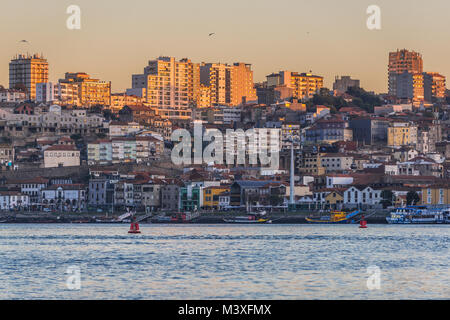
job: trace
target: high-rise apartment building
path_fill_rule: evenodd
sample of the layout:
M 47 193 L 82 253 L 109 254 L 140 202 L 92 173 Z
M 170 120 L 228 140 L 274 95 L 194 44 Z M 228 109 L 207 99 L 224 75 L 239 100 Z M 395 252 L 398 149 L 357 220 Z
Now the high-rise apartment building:
M 71 105 L 80 106 L 82 105 L 80 100 L 79 93 L 79 86 L 81 86 L 77 83 L 64 82 L 60 82 L 58 85 L 58 99 L 61 105 Z
M 308 99 L 313 97 L 323 86 L 323 77 L 311 74 L 312 73 L 301 73 L 286 71 L 280 71 L 281 79 L 281 84 L 293 89 L 293 97 L 299 99 Z
M 54 85 L 54 83 L 50 82 L 46 82 L 48 83 L 40 83 L 36 84 L 36 102 L 41 103 L 52 103 L 56 100 L 58 99 L 58 85 Z
M 342 92 L 347 92 L 348 88 L 353 87 L 360 87 L 360 80 L 353 79 L 352 80 L 350 76 L 342 76 L 341 78 L 337 77 L 336 76 L 335 81 L 333 85 L 333 90 L 336 90 Z
M 149 62 L 148 66 L 144 70 L 144 74 L 132 75 L 132 89 L 145 89 L 145 98 L 149 106 L 155 109 L 157 115 L 165 119 L 174 119 L 185 120 L 191 117 L 192 110 L 191 106 L 197 102 L 198 95 L 200 87 L 200 79 L 199 64 L 191 62 L 188 58 L 177 61 L 172 57 L 160 57 Z
M 406 72 L 406 73 L 419 74 L 423 73 L 423 62 L 422 55 L 416 52 L 404 49 L 402 50 L 398 50 L 395 52 L 389 52 L 388 77 L 388 82 L 389 94 L 393 96 L 397 96 L 397 80 L 398 76 Z
M 206 108 L 211 107 L 211 88 L 208 86 L 201 85 L 200 88 L 197 101 L 197 108 Z
M 441 99 L 445 98 L 446 88 L 446 77 L 438 73 L 434 72 L 426 72 L 423 74 L 424 78 L 424 96 L 426 101 L 432 102 L 433 98 L 437 99 Z
M 232 87 L 233 96 L 232 94 L 233 103 L 238 105 L 242 103 L 257 102 L 258 98 L 257 99 L 256 91 L 253 79 L 253 72 L 251 69 L 251 64 L 241 63 L 234 63 L 233 65 L 234 73 L 235 71 L 234 78 L 232 83 L 233 89 Z
M 64 86 L 67 92 L 77 93 L 78 99 L 78 105 L 88 107 L 99 104 L 102 105 L 110 105 L 111 99 L 111 82 L 101 81 L 97 79 L 91 79 L 89 75 L 85 73 L 65 73 L 65 79 L 59 80 L 60 85 Z
M 250 64 L 240 63 L 235 63 L 231 65 L 219 63 L 203 63 L 200 68 L 201 83 L 204 87 L 208 87 L 210 91 L 210 101 L 211 105 L 218 105 L 237 106 L 244 103 L 255 102 L 258 100 L 253 80 L 253 72 Z
M 9 65 L 9 85 L 11 89 L 21 85 L 26 87 L 29 99 L 34 100 L 36 99 L 36 83 L 44 83 L 48 82 L 49 65 L 46 59 L 45 59 L 40 55 L 36 54 L 32 55 L 23 55 L 21 54 L 12 59 Z
M 423 73 L 415 73 L 405 72 L 396 76 L 397 81 L 396 88 L 397 92 L 396 97 L 400 99 L 405 99 L 410 100 L 414 102 L 420 102 L 424 101 L 424 77 Z

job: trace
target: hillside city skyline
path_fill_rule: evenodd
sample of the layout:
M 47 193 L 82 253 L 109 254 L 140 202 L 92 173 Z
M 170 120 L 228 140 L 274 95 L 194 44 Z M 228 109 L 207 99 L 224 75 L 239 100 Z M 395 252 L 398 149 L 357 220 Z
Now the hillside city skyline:
M 448 28 L 446 14 L 450 8 L 450 4 L 445 2 L 429 6 L 419 1 L 378 1 L 382 15 L 381 30 L 371 31 L 366 26 L 368 2 L 348 1 L 344 4 L 327 1 L 320 4 L 301 1 L 261 1 L 256 9 L 253 4 L 234 0 L 223 7 L 214 2 L 201 0 L 177 4 L 177 11 L 170 10 L 170 4 L 161 3 L 153 4 L 138 2 L 125 3 L 113 2 L 106 7 L 85 0 L 76 1 L 81 9 L 81 30 L 68 30 L 66 26 L 68 2 L 55 4 L 48 1 L 33 4 L 20 0 L 6 4 L 0 15 L 0 28 L 9 32 L 4 37 L 4 49 L 0 54 L 0 61 L 9 60 L 16 52 L 44 53 L 51 64 L 50 81 L 56 81 L 66 72 L 86 72 L 94 77 L 112 81 L 114 91 L 122 91 L 129 87 L 130 80 L 128 75 L 140 72 L 141 66 L 157 56 L 174 56 L 178 59 L 186 57 L 196 62 L 231 62 L 240 61 L 253 64 L 255 82 L 261 82 L 267 74 L 281 70 L 311 71 L 325 77 L 325 87 L 330 88 L 336 75 L 349 75 L 360 80 L 363 87 L 378 93 L 387 93 L 386 74 L 386 52 L 406 48 L 423 53 L 427 70 L 437 70 L 444 75 L 450 75 L 450 64 L 447 59 L 449 48 L 443 39 Z M 6 64 L 0 64 L 0 84 L 6 85 L 8 70 Z M 153 14 L 149 19 L 147 12 L 172 12 L 167 24 L 164 15 Z M 209 16 L 201 13 L 206 11 L 215 13 Z M 397 23 L 401 11 L 402 24 Z M 18 43 L 25 38 L 29 43 Z M 136 28 L 136 21 L 140 22 L 140 27 Z M 20 11 L 21 19 L 16 18 Z
M 124 92 L 131 87 L 132 79 L 131 80 L 132 75 L 140 72 L 141 70 L 124 75 L 121 76 L 124 78 L 128 78 L 129 85 L 123 85 L 119 87 L 115 82 L 105 78 L 100 74 L 94 70 L 74 70 L 67 70 L 59 75 L 55 75 L 55 72 L 52 72 L 51 63 L 45 54 L 36 52 L 18 52 L 11 57 L 12 59 L 21 55 L 28 56 L 38 55 L 46 59 L 49 64 L 49 82 L 57 82 L 64 77 L 64 73 L 84 73 L 88 74 L 93 78 L 102 79 L 102 80 L 111 82 L 111 90 L 116 93 L 120 92 Z M 284 69 L 280 68 L 273 70 L 265 75 L 258 79 L 254 76 L 254 83 L 256 84 L 266 82 L 266 77 L 271 74 L 286 71 L 291 71 L 301 73 L 309 73 L 323 77 L 324 87 L 332 90 L 335 79 L 342 76 L 348 76 L 360 80 L 360 86 L 368 91 L 378 94 L 388 94 L 389 90 L 386 80 L 384 81 L 386 89 L 381 92 L 377 91 L 370 87 L 363 84 L 367 83 L 363 79 L 356 77 L 352 74 L 342 73 L 344 74 L 336 74 L 332 77 L 328 77 L 317 73 L 312 70 L 295 70 L 291 68 Z M 206 61 L 194 61 L 188 57 L 176 56 L 156 55 L 145 60 L 145 63 L 152 60 L 162 57 L 173 57 L 177 60 L 187 59 L 199 64 L 206 63 L 215 63 L 232 65 L 234 63 L 243 63 L 251 65 L 254 75 L 260 73 L 251 62 L 245 61 L 229 60 L 231 61 L 211 61 L 211 59 Z M 418 53 L 423 57 L 424 55 L 420 52 L 413 49 L 397 48 L 394 50 L 389 51 L 392 52 L 404 50 Z M 385 72 L 385 77 L 388 77 L 388 59 L 386 59 Z M 8 79 L 0 83 L 4 88 L 8 88 Z M 426 65 L 424 62 L 424 71 L 430 71 L 437 72 L 446 77 L 446 75 L 436 70 L 426 70 Z M 426 61 L 426 57 L 422 60 Z

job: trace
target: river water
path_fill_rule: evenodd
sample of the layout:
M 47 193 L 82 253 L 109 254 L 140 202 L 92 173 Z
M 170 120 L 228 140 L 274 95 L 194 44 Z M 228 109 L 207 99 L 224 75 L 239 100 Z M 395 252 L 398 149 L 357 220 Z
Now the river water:
M 450 225 L 369 225 L 368 229 L 359 229 L 357 225 L 181 225 L 141 225 L 142 235 L 128 235 L 128 225 L 77 224 L 0 224 L 0 299 L 253 299 L 450 299 Z

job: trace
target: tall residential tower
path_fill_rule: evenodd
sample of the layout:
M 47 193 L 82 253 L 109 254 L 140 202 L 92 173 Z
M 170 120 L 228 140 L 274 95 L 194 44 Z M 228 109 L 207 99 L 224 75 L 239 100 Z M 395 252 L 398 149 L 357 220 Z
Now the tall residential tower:
M 253 80 L 253 72 L 250 64 L 242 63 L 235 63 L 231 65 L 219 63 L 202 63 L 200 69 L 201 81 L 202 87 L 209 88 L 210 100 L 210 105 L 217 105 L 238 106 L 238 105 L 249 102 L 255 102 L 258 100 Z
M 186 120 L 190 118 L 192 112 L 191 105 L 196 102 L 200 88 L 200 81 L 199 64 L 191 62 L 188 58 L 177 61 L 172 57 L 159 57 L 159 58 L 149 61 L 148 65 L 144 70 L 144 74 L 132 75 L 132 89 L 144 89 L 146 102 L 157 112 L 155 113 L 165 119 L 171 119 Z
M 415 74 L 423 74 L 423 62 L 422 55 L 416 52 L 404 49 L 402 50 L 398 50 L 395 52 L 389 52 L 388 77 L 388 83 L 389 95 L 394 96 L 398 96 L 397 91 L 398 79 L 399 75 L 406 73 Z
M 46 59 L 37 54 L 31 55 L 24 55 L 20 54 L 11 60 L 9 67 L 9 87 L 13 88 L 17 86 L 22 85 L 26 87 L 29 99 L 34 100 L 36 99 L 36 83 L 44 83 L 48 82 L 49 65 Z

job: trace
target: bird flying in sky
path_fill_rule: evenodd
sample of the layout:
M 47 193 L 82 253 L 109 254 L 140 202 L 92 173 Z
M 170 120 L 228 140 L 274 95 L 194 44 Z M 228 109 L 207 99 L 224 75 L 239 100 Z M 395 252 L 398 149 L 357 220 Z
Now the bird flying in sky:
M 28 44 L 30 43 L 26 40 L 22 40 L 18 42 L 23 43 L 28 43 Z
M 215 35 L 215 33 L 209 33 L 209 36 Z

